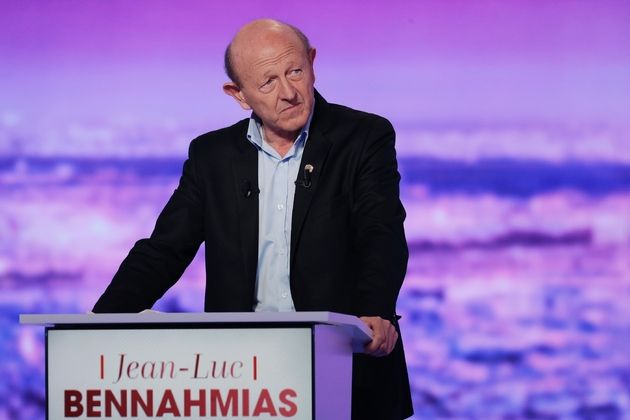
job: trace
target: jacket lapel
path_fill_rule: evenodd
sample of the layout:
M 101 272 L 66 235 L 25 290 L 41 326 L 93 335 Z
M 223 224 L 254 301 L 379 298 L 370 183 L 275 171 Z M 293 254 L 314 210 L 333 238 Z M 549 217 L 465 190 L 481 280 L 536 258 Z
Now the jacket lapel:
M 312 199 L 318 187 L 320 176 L 324 167 L 326 158 L 332 145 L 331 141 L 327 138 L 324 134 L 332 125 L 328 104 L 320 94 L 315 90 L 315 112 L 311 123 L 309 135 L 303 154 L 298 173 L 298 179 L 302 178 L 305 165 L 310 165 L 314 168 L 311 173 L 311 185 L 308 189 L 303 186 L 297 185 L 296 186 L 292 219 L 291 242 L 291 265 L 293 265 L 302 228 L 307 214 L 312 202 Z
M 259 199 L 258 176 L 258 150 L 246 139 L 246 132 L 237 142 L 243 152 L 232 159 L 233 180 L 237 196 L 239 229 L 239 238 L 245 264 L 246 275 L 252 286 L 255 284 L 258 256 L 259 213 L 258 208 Z

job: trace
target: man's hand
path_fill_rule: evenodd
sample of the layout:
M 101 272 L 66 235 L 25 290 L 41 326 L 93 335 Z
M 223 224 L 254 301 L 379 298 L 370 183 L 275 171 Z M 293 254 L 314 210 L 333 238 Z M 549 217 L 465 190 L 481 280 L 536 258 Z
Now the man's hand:
M 370 355 L 377 357 L 387 356 L 393 350 L 398 338 L 398 334 L 395 328 L 390 321 L 382 319 L 381 317 L 368 317 L 364 316 L 359 318 L 373 331 L 373 336 L 372 341 L 364 346 L 364 353 Z

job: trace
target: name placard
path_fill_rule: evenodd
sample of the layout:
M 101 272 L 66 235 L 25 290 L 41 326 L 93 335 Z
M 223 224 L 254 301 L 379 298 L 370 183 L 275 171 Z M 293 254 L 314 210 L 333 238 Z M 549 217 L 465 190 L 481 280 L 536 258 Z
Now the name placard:
M 48 419 L 82 418 L 141 419 L 164 418 L 228 418 L 232 419 L 273 418 L 313 419 L 312 397 L 312 329 L 304 328 L 132 329 L 47 329 L 47 383 Z

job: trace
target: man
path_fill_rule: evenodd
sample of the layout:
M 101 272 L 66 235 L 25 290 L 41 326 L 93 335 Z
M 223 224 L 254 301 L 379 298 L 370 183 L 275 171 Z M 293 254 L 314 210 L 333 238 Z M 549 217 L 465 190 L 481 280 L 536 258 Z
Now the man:
M 152 306 L 179 278 L 204 240 L 206 245 L 206 312 L 253 311 L 333 311 L 359 316 L 373 331 L 373 340 L 365 348 L 365 354 L 353 357 L 353 419 L 401 419 L 412 415 L 408 377 L 395 312 L 396 299 L 405 274 L 408 254 L 403 228 L 405 213 L 399 199 L 399 179 L 394 147 L 395 133 L 387 119 L 327 103 L 314 89 L 313 63 L 316 53 L 304 35 L 294 27 L 269 19 L 252 22 L 241 29 L 226 50 L 225 68 L 232 81 L 223 86 L 225 93 L 233 97 L 243 109 L 252 111 L 252 117 L 229 127 L 197 137 L 192 143 L 179 185 L 160 215 L 150 238 L 138 241 L 95 306 L 93 312 L 137 312 Z

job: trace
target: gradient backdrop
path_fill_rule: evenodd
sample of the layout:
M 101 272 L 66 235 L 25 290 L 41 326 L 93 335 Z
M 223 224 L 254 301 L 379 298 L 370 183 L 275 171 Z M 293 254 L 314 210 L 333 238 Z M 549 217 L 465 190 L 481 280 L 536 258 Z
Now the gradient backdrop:
M 177 184 L 189 141 L 198 135 L 248 116 L 223 91 L 222 53 L 238 27 L 255 18 L 274 17 L 301 27 L 318 49 L 315 65 L 318 89 L 328 100 L 384 115 L 396 126 L 411 262 L 399 302 L 417 419 L 630 419 L 630 0 L 320 1 L 0 0 L 0 419 L 44 419 L 44 367 L 43 328 L 18 326 L 19 313 L 81 313 L 89 310 L 136 239 L 149 235 L 156 217 Z M 201 311 L 204 268 L 199 257 L 155 309 L 170 311 Z

